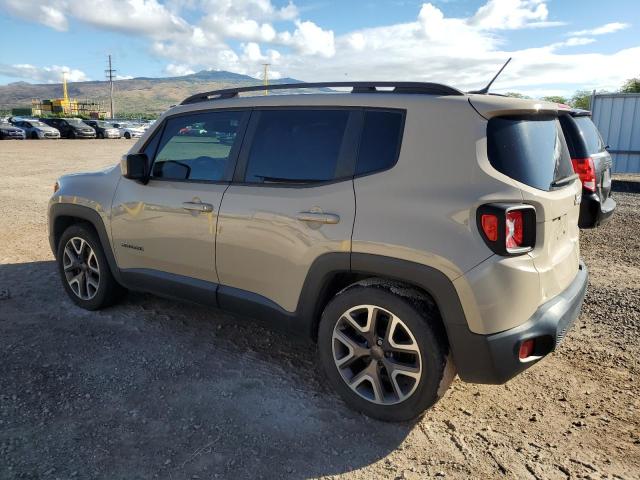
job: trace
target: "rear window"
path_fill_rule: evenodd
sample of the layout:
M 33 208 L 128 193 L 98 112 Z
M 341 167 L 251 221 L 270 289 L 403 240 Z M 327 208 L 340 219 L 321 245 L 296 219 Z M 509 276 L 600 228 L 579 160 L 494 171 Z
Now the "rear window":
M 589 156 L 590 155 L 602 152 L 605 150 L 605 145 L 596 126 L 590 118 L 586 116 L 581 116 L 573 118 L 579 129 Z
M 487 136 L 489 161 L 496 170 L 522 183 L 538 189 L 547 191 L 556 188 L 554 183 L 570 176 L 574 175 L 567 146 L 559 123 L 556 117 L 496 117 L 491 119 L 488 124 Z

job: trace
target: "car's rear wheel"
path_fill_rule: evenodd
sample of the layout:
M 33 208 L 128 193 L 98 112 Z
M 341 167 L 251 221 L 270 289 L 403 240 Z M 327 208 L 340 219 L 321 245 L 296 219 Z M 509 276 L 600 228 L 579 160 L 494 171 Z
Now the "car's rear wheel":
M 36 132 L 32 132 L 31 137 L 31 139 L 36 140 L 40 139 L 39 138 L 37 133 Z
M 111 305 L 121 298 L 124 290 L 117 282 L 113 276 L 99 240 L 92 228 L 83 224 L 71 226 L 65 230 L 60 239 L 57 252 L 57 261 L 63 285 L 71 300 L 83 308 L 90 310 L 97 310 Z
M 356 284 L 338 294 L 326 307 L 321 319 L 318 334 L 318 345 L 319 357 L 329 381 L 349 406 L 369 416 L 386 421 L 405 421 L 417 418 L 437 401 L 453 378 L 447 343 L 438 326 L 437 312 L 428 299 L 415 295 L 406 297 L 393 293 L 394 287 L 382 282 L 364 285 Z
M 129 132 L 125 132 L 124 134 L 124 138 L 127 139 L 131 139 L 131 134 Z

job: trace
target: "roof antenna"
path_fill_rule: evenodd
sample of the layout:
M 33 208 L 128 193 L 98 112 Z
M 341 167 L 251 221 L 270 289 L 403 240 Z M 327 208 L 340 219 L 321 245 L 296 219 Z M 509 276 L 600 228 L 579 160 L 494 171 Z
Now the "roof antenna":
M 486 94 L 488 93 L 491 86 L 497 78 L 502 72 L 512 59 L 512 57 L 509 57 L 508 59 L 496 74 L 487 85 L 483 88 L 479 90 L 470 91 L 467 93 L 472 94 Z

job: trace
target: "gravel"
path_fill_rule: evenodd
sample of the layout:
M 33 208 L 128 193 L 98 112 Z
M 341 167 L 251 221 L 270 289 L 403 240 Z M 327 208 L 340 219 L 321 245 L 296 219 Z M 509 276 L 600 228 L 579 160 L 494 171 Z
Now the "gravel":
M 314 345 L 275 333 L 254 322 L 208 309 L 141 294 L 130 294 L 121 305 L 99 312 L 86 312 L 74 306 L 64 294 L 46 238 L 46 204 L 56 177 L 67 172 L 97 169 L 115 163 L 133 142 L 123 140 L 0 142 L 0 163 L 3 173 L 0 195 L 0 478 L 175 478 L 409 478 L 640 478 L 639 314 L 640 310 L 640 198 L 638 177 L 615 178 L 617 211 L 610 225 L 582 233 L 582 253 L 590 270 L 590 284 L 583 313 L 559 350 L 504 386 L 467 385 L 456 379 L 443 399 L 416 424 L 384 424 L 352 412 L 325 386 L 316 364 Z

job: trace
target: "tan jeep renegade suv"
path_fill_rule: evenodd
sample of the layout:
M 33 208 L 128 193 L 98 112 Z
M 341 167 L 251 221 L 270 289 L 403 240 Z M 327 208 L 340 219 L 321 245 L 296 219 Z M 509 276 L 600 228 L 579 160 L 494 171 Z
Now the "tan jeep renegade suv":
M 49 206 L 50 241 L 66 291 L 75 303 L 90 310 L 110 306 L 127 289 L 194 301 L 267 321 L 315 340 L 327 379 L 351 407 L 382 420 L 413 419 L 441 398 L 456 372 L 464 382 L 502 384 L 555 349 L 580 311 L 587 283 L 587 272 L 579 257 L 578 224 L 581 185 L 572 168 L 555 104 L 488 95 L 468 94 L 440 84 L 379 82 L 279 85 L 271 89 L 351 87 L 351 92 L 244 96 L 238 94 L 259 89 L 250 87 L 197 94 L 165 113 L 132 148 L 119 165 L 100 172 L 65 176 L 59 180 Z

